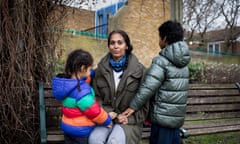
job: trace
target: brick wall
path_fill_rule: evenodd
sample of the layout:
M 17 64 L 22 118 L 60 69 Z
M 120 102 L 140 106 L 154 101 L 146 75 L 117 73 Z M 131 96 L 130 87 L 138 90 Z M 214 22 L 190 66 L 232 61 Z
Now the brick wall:
M 153 57 L 157 55 L 160 51 L 158 43 L 159 39 L 158 34 L 158 30 L 159 25 L 165 21 L 170 19 L 171 14 L 170 13 L 171 11 L 170 0 L 128 0 L 128 4 L 120 9 L 118 13 L 114 17 L 110 18 L 109 25 L 109 31 L 116 29 L 121 29 L 127 32 L 129 35 L 134 48 L 132 53 L 136 54 L 140 61 L 146 66 L 150 65 Z M 94 26 L 94 18 L 95 20 L 94 12 L 83 10 L 78 9 L 74 11 L 69 9 L 67 14 L 68 14 L 67 18 L 64 21 L 65 27 L 74 29 L 81 30 Z M 104 50 L 101 52 L 106 53 L 107 44 L 104 40 L 102 45 L 96 45 L 90 46 L 88 42 L 93 43 L 92 40 L 84 39 L 79 39 L 76 45 L 75 41 L 68 45 L 69 41 L 65 41 L 64 47 L 66 55 L 70 50 L 79 47 L 87 48 L 95 56 L 99 56 L 104 54 L 95 54 L 94 48 L 102 47 Z M 97 63 L 100 58 L 95 58 Z M 71 39 L 78 39 L 77 37 L 69 38 Z M 83 40 L 85 42 L 79 42 Z
M 94 27 L 95 25 L 95 12 L 93 11 L 86 10 L 78 8 L 66 7 L 64 9 L 60 8 L 56 9 L 55 13 L 53 13 L 53 15 L 54 17 L 51 16 L 50 19 L 55 18 L 61 19 L 59 22 L 60 25 L 57 26 L 60 27 L 67 29 L 83 30 Z M 64 15 L 60 17 L 59 16 L 60 14 L 58 13 L 64 13 Z M 55 24 L 56 23 L 52 24 L 55 25 Z
M 114 29 L 121 29 L 127 32 L 130 38 L 134 48 L 133 53 L 135 53 L 140 60 L 144 65 L 149 66 L 153 57 L 157 55 L 160 51 L 158 43 L 159 39 L 158 34 L 158 28 L 164 21 L 169 20 L 171 15 L 170 4 L 170 0 L 128 0 L 128 4 L 120 9 L 120 11 L 115 16 L 110 19 L 109 24 L 109 31 L 112 31 Z

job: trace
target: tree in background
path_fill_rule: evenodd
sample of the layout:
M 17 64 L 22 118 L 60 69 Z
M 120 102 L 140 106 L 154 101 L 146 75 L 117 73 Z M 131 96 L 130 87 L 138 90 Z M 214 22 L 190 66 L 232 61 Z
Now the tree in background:
M 234 41 L 232 41 L 233 39 L 234 34 L 236 27 L 237 24 L 238 26 L 238 21 L 240 13 L 240 0 L 223 0 L 223 1 L 220 5 L 220 10 L 222 15 L 223 15 L 225 22 L 225 30 L 226 28 L 225 35 L 225 40 L 224 40 L 226 44 L 225 49 L 226 50 L 232 49 L 230 50 L 233 51 L 233 47 Z
M 183 10 L 183 23 L 188 30 L 189 34 L 187 39 L 190 40 L 191 40 L 193 36 L 196 32 L 200 34 L 201 41 L 204 42 L 204 36 L 207 30 L 212 29 L 213 29 L 215 25 L 214 24 L 213 22 L 219 18 L 220 16 L 219 6 L 217 2 L 216 4 L 216 0 L 184 0 L 183 5 L 184 9 Z
M 207 31 L 215 29 L 225 29 L 227 30 L 225 36 L 225 41 L 227 44 L 225 48 L 225 50 L 229 49 L 232 45 L 232 38 L 234 30 L 238 24 L 239 20 L 240 11 L 239 10 L 240 4 L 240 0 L 183 0 L 183 24 L 186 29 L 187 33 L 187 40 L 192 40 L 194 34 L 199 34 L 201 41 L 204 42 L 205 40 L 205 35 Z
M 61 18 L 64 18 L 65 14 L 66 4 L 73 2 L 69 0 L 64 1 L 60 0 L 51 1 L 47 0 L 1 0 L 0 5 L 0 86 L 0 143 L 4 144 L 21 143 L 27 144 L 30 143 L 40 143 L 39 109 L 38 86 L 38 82 L 41 81 L 48 83 L 52 75 L 53 62 L 55 57 L 54 53 L 58 40 L 61 35 L 61 31 L 52 30 L 52 28 L 61 25 Z

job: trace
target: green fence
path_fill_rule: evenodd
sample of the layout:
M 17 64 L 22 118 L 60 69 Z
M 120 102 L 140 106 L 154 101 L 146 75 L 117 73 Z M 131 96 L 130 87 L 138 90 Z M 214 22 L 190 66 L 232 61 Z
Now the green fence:
M 77 30 L 73 29 L 64 29 L 53 27 L 54 28 L 49 28 L 50 30 L 59 31 L 63 31 L 67 33 L 70 33 L 74 35 L 80 35 L 92 37 L 98 38 L 107 39 L 108 36 L 105 34 L 97 34 L 92 32 L 82 31 Z
M 229 52 L 219 52 L 213 51 L 209 51 L 206 49 L 200 48 L 198 47 L 194 49 L 196 51 L 208 53 L 219 55 L 223 55 L 232 56 L 240 56 L 240 54 L 233 53 Z

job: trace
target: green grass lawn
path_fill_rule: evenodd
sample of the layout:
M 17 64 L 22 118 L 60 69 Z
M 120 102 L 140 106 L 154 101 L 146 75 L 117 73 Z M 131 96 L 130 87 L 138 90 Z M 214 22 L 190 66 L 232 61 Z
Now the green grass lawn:
M 146 139 L 142 140 L 141 141 L 139 144 L 148 144 L 148 140 Z
M 226 133 L 214 134 L 208 135 L 196 136 L 190 137 L 184 140 L 184 144 L 240 144 L 240 132 L 228 132 Z
M 193 136 L 183 140 L 183 144 L 240 144 L 240 132 L 228 132 L 226 133 L 215 134 L 207 135 L 197 136 Z M 141 141 L 140 144 L 148 144 L 148 140 L 145 140 L 145 139 Z
M 68 54 L 72 51 L 79 48 L 86 50 L 90 52 L 94 58 L 94 64 L 97 64 L 102 57 L 108 52 L 107 44 L 107 40 L 105 39 L 97 39 L 93 37 L 82 36 L 80 35 L 73 36 L 69 34 L 63 34 L 63 35 L 61 38 L 60 43 L 58 47 L 58 49 L 63 49 L 63 52 L 61 56 L 62 59 L 66 59 Z

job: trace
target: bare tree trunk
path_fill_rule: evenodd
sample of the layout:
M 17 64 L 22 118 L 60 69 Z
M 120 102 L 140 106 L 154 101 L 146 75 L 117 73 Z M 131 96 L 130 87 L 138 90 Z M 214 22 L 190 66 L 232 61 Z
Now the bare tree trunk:
M 224 0 L 221 5 L 221 13 L 223 16 L 225 20 L 226 24 L 225 28 L 226 30 L 225 37 L 224 42 L 225 40 L 225 51 L 229 51 L 233 52 L 233 35 L 235 27 L 236 27 L 237 23 L 240 13 L 239 8 L 240 10 L 240 0 Z
M 48 82 L 52 74 L 52 69 L 51 64 L 53 61 L 53 56 L 56 45 L 56 32 L 48 30 L 48 17 L 52 8 L 52 4 L 47 0 L 24 0 L 26 1 L 18 0 L 2 0 L 0 4 L 0 82 L 0 143 L 8 144 L 17 143 L 22 143 L 26 144 L 31 143 L 40 143 L 39 138 L 39 119 L 38 82 L 41 81 Z

